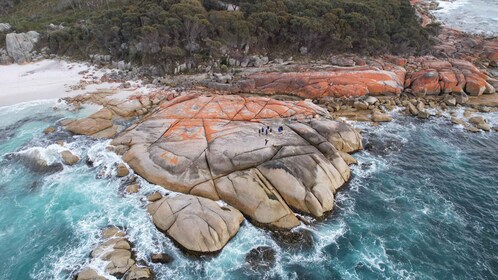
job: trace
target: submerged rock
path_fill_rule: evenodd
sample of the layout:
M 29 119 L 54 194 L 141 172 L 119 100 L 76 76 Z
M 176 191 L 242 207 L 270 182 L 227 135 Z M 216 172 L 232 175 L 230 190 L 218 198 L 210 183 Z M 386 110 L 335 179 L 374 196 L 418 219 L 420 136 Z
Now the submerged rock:
M 267 270 L 271 269 L 275 266 L 276 262 L 276 253 L 274 249 L 268 246 L 261 246 L 256 248 L 251 249 L 245 258 L 246 263 L 250 265 L 253 270 Z
M 188 195 L 178 195 L 173 197 L 164 197 L 148 206 L 148 211 L 152 216 L 154 224 L 161 230 L 187 250 L 197 252 L 215 252 L 221 250 L 228 241 L 236 234 L 243 219 L 242 214 L 236 209 L 232 207 L 221 207 L 214 201 L 204 198 Z
M 272 232 L 272 236 L 275 241 L 283 248 L 284 248 L 296 251 L 307 251 L 311 250 L 314 246 L 314 238 L 313 234 L 310 230 L 302 228 L 298 228 L 291 231 L 276 231 Z
M 52 162 L 45 158 L 42 154 L 38 149 L 31 149 L 29 150 L 14 154 L 14 158 L 17 158 L 23 164 L 32 170 L 36 172 L 45 173 L 53 173 L 58 172 L 63 170 L 63 165 L 59 162 Z
M 160 254 L 152 254 L 151 257 L 151 261 L 154 263 L 160 263 L 165 264 L 169 263 L 173 261 L 173 259 L 170 255 L 162 253 Z

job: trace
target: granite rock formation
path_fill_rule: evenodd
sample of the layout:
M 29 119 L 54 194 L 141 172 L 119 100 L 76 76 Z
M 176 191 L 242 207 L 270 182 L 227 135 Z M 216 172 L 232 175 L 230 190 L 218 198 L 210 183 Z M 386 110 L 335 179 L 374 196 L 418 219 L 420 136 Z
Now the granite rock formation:
M 352 127 L 344 123 L 331 120 L 327 111 L 307 101 L 285 102 L 261 97 L 186 95 L 161 104 L 157 111 L 124 132 L 111 143 L 123 153 L 123 158 L 135 172 L 153 183 L 174 191 L 215 200 L 222 200 L 239 210 L 255 224 L 284 229 L 290 229 L 301 224 L 294 212 L 320 217 L 333 209 L 334 194 L 350 177 L 350 170 L 340 152 L 351 153 L 362 148 L 360 136 Z M 155 213 L 154 220 L 162 219 Z

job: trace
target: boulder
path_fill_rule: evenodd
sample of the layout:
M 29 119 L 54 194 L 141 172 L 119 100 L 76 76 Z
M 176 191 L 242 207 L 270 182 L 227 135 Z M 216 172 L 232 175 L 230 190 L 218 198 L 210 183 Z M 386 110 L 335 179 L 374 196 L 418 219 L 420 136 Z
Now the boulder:
M 349 153 L 362 149 L 361 138 L 358 132 L 346 123 L 331 120 L 327 111 L 307 101 L 286 102 L 260 97 L 221 96 L 215 95 L 199 96 L 187 95 L 162 104 L 156 112 L 142 122 L 121 134 L 110 144 L 129 146 L 123 158 L 136 173 L 150 182 L 164 187 L 172 191 L 199 196 L 215 200 L 222 200 L 241 211 L 256 225 L 289 229 L 301 225 L 293 210 L 320 217 L 333 209 L 334 194 L 351 176 L 349 167 L 338 151 Z M 272 132 L 265 133 L 271 128 Z
M 453 124 L 462 125 L 465 123 L 462 119 L 455 117 L 451 117 L 451 120 Z
M 99 246 L 92 251 L 91 256 L 95 258 L 100 256 L 104 253 L 105 253 L 114 249 L 127 250 L 131 250 L 131 246 L 129 242 L 126 238 L 122 237 L 115 237 L 117 238 L 112 238 L 99 245 Z
M 74 155 L 71 151 L 67 150 L 65 150 L 60 153 L 60 154 L 62 158 L 64 164 L 69 165 L 73 165 L 77 163 L 80 159 L 78 156 Z
M 11 33 L 7 34 L 6 39 L 6 49 L 10 57 L 12 57 L 16 63 L 23 63 L 30 62 L 32 58 L 31 52 L 34 48 L 39 39 L 40 34 L 34 31 L 30 31 L 26 33 Z
M 124 231 L 114 226 L 110 226 L 102 230 L 101 236 L 105 240 L 91 251 L 91 255 L 90 266 L 104 268 L 107 273 L 120 279 L 144 279 L 142 280 L 152 279 L 152 272 L 146 267 L 138 267 L 131 251 L 131 243 L 125 237 L 126 235 Z M 79 273 L 77 279 L 96 279 L 100 280 L 106 278 L 98 278 L 94 270 L 88 267 Z
M 480 116 L 475 116 L 477 117 L 473 117 L 469 118 L 469 123 L 476 125 L 482 124 L 486 124 L 486 120 L 482 117 Z
M 469 95 L 474 96 L 479 96 L 483 94 L 485 92 L 486 88 L 486 84 L 485 80 L 477 78 L 473 78 L 471 79 L 467 79 L 465 90 Z
M 56 131 L 56 128 L 52 127 L 47 127 L 44 131 L 43 130 L 44 134 L 48 134 L 52 133 Z
M 374 111 L 372 115 L 372 121 L 377 122 L 388 122 L 392 121 L 392 117 L 387 114 L 382 113 L 378 111 Z
M 230 206 L 222 207 L 215 202 L 209 199 L 188 195 L 178 195 L 173 197 L 164 197 L 148 206 L 148 210 L 152 217 L 154 224 L 162 231 L 188 251 L 199 252 L 216 252 L 222 249 L 229 240 L 236 234 L 243 219 L 242 214 L 236 209 Z
M 10 31 L 11 27 L 11 25 L 7 23 L 0 23 L 0 33 L 4 33 Z
M 491 131 L 491 129 L 490 125 L 489 125 L 485 123 L 479 123 L 478 125 L 477 123 L 477 128 L 481 129 L 482 130 L 487 132 Z
M 413 94 L 419 97 L 423 97 L 426 95 L 435 95 L 452 93 L 456 94 L 465 92 L 470 95 L 478 96 L 484 93 L 493 93 L 496 91 L 493 85 L 487 82 L 491 78 L 487 74 L 479 70 L 478 68 L 468 61 L 455 59 L 443 60 L 439 60 L 432 57 L 419 57 L 417 61 L 416 67 L 410 67 L 406 77 L 405 86 L 411 90 Z
M 371 96 L 370 96 L 366 98 L 365 101 L 367 103 L 370 105 L 374 105 L 379 101 L 378 98 Z
M 141 187 L 137 184 L 132 184 L 127 186 L 125 191 L 130 194 L 138 193 L 140 188 Z
M 415 95 L 419 97 L 423 97 L 426 95 L 437 95 L 441 92 L 441 88 L 439 82 L 439 75 L 437 71 L 423 71 L 416 74 L 419 74 L 414 80 L 411 85 L 412 91 Z
M 427 119 L 431 116 L 430 115 L 427 111 L 423 110 L 421 111 L 419 111 L 417 116 L 419 116 L 417 117 L 423 119 Z
M 407 102 L 407 112 L 410 114 L 415 116 L 418 115 L 418 110 L 413 104 L 409 102 L 408 104 Z
M 150 268 L 146 267 L 139 267 L 135 265 L 130 268 L 130 270 L 126 275 L 124 279 L 125 280 L 150 280 L 154 279 L 153 274 Z
M 145 267 L 132 267 L 128 273 L 126 275 L 124 279 L 127 280 L 150 280 L 154 279 L 154 275 L 150 269 L 151 268 Z
M 467 94 L 463 92 L 458 92 L 460 93 L 453 93 L 452 95 L 455 99 L 457 104 L 466 104 L 468 102 L 469 98 Z
M 169 263 L 173 261 L 173 259 L 170 255 L 162 253 L 160 254 L 152 254 L 151 257 L 151 261 L 154 263 L 160 263 L 165 264 Z
M 109 227 L 104 228 L 101 233 L 102 238 L 104 239 L 108 239 L 112 237 L 123 237 L 127 234 L 125 232 L 117 227 L 113 226 L 109 226 Z
M 119 177 L 124 177 L 128 175 L 129 173 L 129 171 L 125 164 L 121 163 L 116 167 L 116 176 Z
M 76 277 L 76 280 L 108 280 L 108 278 L 102 276 L 97 273 L 94 269 L 90 268 L 86 267 L 88 268 L 84 268 L 81 272 L 80 271 Z
M 357 101 L 355 101 L 353 105 L 354 108 L 358 110 L 367 110 L 369 108 L 369 104 L 365 102 Z
M 135 264 L 135 261 L 133 260 L 131 252 L 129 250 L 121 249 L 115 249 L 107 253 L 104 253 L 101 259 L 109 262 L 106 267 L 106 271 L 110 274 L 117 277 L 121 277 L 125 275 L 128 270 Z
M 443 100 L 444 101 L 446 105 L 451 106 L 453 107 L 457 105 L 457 101 L 456 98 L 450 95 L 446 95 Z
M 147 195 L 147 200 L 150 202 L 154 202 L 161 199 L 162 197 L 161 193 L 160 192 L 156 192 L 152 194 L 148 196 Z
M 111 120 L 98 118 L 94 119 L 89 117 L 90 118 L 86 118 L 74 121 L 68 124 L 65 128 L 71 132 L 75 134 L 84 135 L 92 135 L 111 127 L 113 124 Z

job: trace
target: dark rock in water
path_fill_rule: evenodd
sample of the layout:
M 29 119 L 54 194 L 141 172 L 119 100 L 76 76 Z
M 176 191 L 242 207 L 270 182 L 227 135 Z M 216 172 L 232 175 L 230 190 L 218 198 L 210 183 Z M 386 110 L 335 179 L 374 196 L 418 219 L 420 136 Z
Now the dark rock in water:
M 385 138 L 382 139 L 375 135 L 370 135 L 366 139 L 364 149 L 375 155 L 387 155 L 393 152 L 398 152 L 403 148 L 404 144 L 401 140 Z
M 170 255 L 162 253 L 160 254 L 152 254 L 151 257 L 151 261 L 154 263 L 160 263 L 165 264 L 169 263 L 173 261 L 173 259 Z
M 12 154 L 12 159 L 17 159 L 21 163 L 30 169 L 35 172 L 42 173 L 55 173 L 63 170 L 63 165 L 59 162 L 50 163 L 45 160 L 41 155 L 41 153 L 37 150 L 33 150 L 27 152 Z
M 93 162 L 90 158 L 86 158 L 85 163 L 88 167 L 93 167 Z
M 298 229 L 286 232 L 284 231 L 276 231 L 271 233 L 275 241 L 283 248 L 293 250 L 311 250 L 314 245 L 314 240 L 313 233 L 306 229 Z
M 275 266 L 276 260 L 276 253 L 274 249 L 268 246 L 262 246 L 255 248 L 251 249 L 245 258 L 246 263 L 250 265 L 252 269 L 257 270 L 264 270 L 269 269 Z

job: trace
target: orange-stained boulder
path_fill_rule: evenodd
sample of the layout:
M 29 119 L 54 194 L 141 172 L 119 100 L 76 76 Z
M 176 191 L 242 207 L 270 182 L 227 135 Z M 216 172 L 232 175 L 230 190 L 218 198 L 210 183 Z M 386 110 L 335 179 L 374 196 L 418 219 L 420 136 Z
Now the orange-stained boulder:
M 411 88 L 412 92 L 420 96 L 427 94 L 437 95 L 447 93 L 456 93 L 465 92 L 471 95 L 480 95 L 484 93 L 495 93 L 495 87 L 486 81 L 492 81 L 486 74 L 479 70 L 476 66 L 469 62 L 464 60 L 451 59 L 448 61 L 435 59 L 428 57 L 421 57 L 416 59 L 422 69 L 414 68 L 415 70 L 409 71 L 406 77 L 405 84 L 405 88 Z
M 444 93 L 461 92 L 463 88 L 457 87 L 457 86 L 459 82 L 457 76 L 454 72 L 450 70 L 445 70 L 447 71 L 443 71 L 439 72 L 439 80 L 441 92 Z
M 441 92 L 441 88 L 439 82 L 439 75 L 437 71 L 421 71 L 416 73 L 417 75 L 413 77 L 414 80 L 411 85 L 412 91 L 415 95 L 422 97 L 426 95 L 426 94 L 431 95 L 436 95 Z
M 483 94 L 486 90 L 486 81 L 477 75 L 476 75 L 472 73 L 469 73 L 465 76 L 466 80 L 466 85 L 465 90 L 469 95 L 474 96 L 478 96 Z
M 313 72 L 290 72 L 284 73 L 280 72 L 258 73 L 248 76 L 246 80 L 241 81 L 235 89 L 236 92 L 242 92 L 272 94 L 286 94 L 298 96 L 304 98 L 311 98 L 316 99 L 328 96 L 337 97 L 349 97 L 369 95 L 394 95 L 399 94 L 403 91 L 404 80 L 406 71 L 402 67 L 392 66 L 392 70 L 380 70 L 376 68 L 366 67 L 337 68 L 332 70 Z
M 215 200 L 222 200 L 243 213 L 257 224 L 284 229 L 289 229 L 301 224 L 293 211 L 297 211 L 320 217 L 333 208 L 334 194 L 350 177 L 350 169 L 338 151 L 349 153 L 362 148 L 359 134 L 348 124 L 331 120 L 327 111 L 309 102 L 285 102 L 259 97 L 189 95 L 177 98 L 162 104 L 157 112 L 123 133 L 111 145 L 126 146 L 123 158 L 135 172 L 151 182 L 171 190 Z

